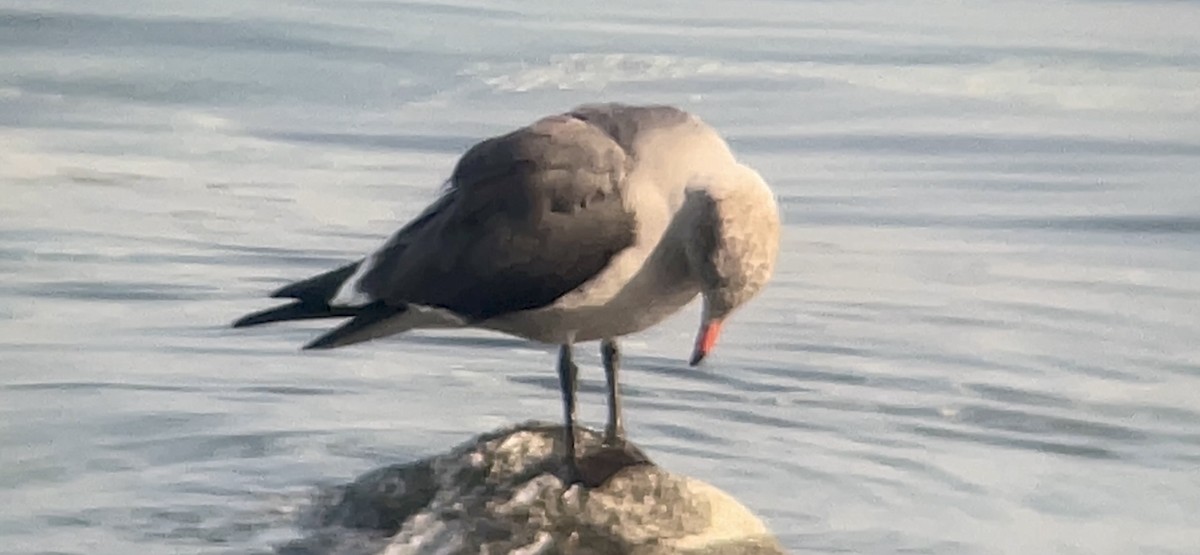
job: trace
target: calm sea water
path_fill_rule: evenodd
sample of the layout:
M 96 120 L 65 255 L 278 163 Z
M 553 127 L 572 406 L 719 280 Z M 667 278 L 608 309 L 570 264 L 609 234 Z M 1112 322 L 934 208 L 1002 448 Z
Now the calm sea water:
M 1200 9 L 1188 2 L 699 2 L 241 1 L 0 1 L 0 553 L 261 553 L 295 535 L 294 520 L 316 486 L 346 480 L 368 469 L 437 452 L 501 424 L 560 415 L 550 350 L 488 333 L 424 333 L 328 353 L 298 353 L 317 324 L 230 331 L 229 320 L 267 304 L 266 291 L 363 254 L 428 202 L 462 150 L 478 139 L 586 101 L 668 102 L 692 110 L 716 125 L 777 190 L 786 217 L 785 252 L 773 287 L 731 322 L 716 354 L 703 368 L 686 367 L 696 308 L 626 342 L 628 431 L 661 465 L 717 484 L 758 512 L 794 553 L 1074 554 L 1195 553 L 1200 540 Z M 597 427 L 605 416 L 598 356 L 590 346 L 584 358 L 584 416 Z

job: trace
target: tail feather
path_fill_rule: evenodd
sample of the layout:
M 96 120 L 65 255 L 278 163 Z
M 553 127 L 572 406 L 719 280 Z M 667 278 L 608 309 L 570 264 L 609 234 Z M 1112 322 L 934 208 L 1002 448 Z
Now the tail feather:
M 464 317 L 446 309 L 410 304 L 396 306 L 377 302 L 361 308 L 351 320 L 317 338 L 305 346 L 304 349 L 328 349 L 363 342 L 368 340 L 397 334 L 414 329 L 441 329 L 462 327 L 468 323 Z
M 353 275 L 362 261 L 360 260 L 335 269 L 285 286 L 273 292 L 270 296 L 274 298 L 293 298 L 313 301 L 318 300 L 327 303 L 334 297 L 343 283 Z
M 275 322 L 286 321 L 354 316 L 356 311 L 351 308 L 331 307 L 324 303 L 318 303 L 303 301 L 297 301 L 284 305 L 278 306 L 244 316 L 233 323 L 232 327 L 237 328 L 252 326 Z
M 235 321 L 233 327 L 238 328 L 284 321 L 345 317 L 350 319 L 307 344 L 303 349 L 329 349 L 358 343 L 418 328 L 436 328 L 466 326 L 466 320 L 460 315 L 446 309 L 407 304 L 391 305 L 378 301 L 362 306 L 330 306 L 330 302 L 346 280 L 353 276 L 362 261 L 360 261 L 287 285 L 271 294 L 272 298 L 293 298 L 292 302 L 247 315 Z
M 362 261 L 358 261 L 327 272 L 284 286 L 271 294 L 271 298 L 292 298 L 297 300 L 288 304 L 271 308 L 244 316 L 233 323 L 233 327 L 238 328 L 259 325 L 273 322 L 354 316 L 359 309 L 348 307 L 331 307 L 329 303 L 343 283 L 353 275 Z
M 352 319 L 318 337 L 303 347 L 303 349 L 330 349 L 378 338 L 411 328 L 395 318 L 407 312 L 407 306 L 391 306 L 381 302 L 377 302 L 358 309 Z

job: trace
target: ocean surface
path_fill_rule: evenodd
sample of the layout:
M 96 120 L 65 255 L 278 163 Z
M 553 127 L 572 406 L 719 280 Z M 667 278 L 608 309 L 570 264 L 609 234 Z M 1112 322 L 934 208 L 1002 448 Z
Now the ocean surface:
M 319 486 L 344 482 L 367 470 L 440 452 L 500 425 L 561 415 L 552 349 L 485 332 L 425 332 L 330 352 L 299 352 L 322 323 L 231 330 L 234 317 L 270 305 L 270 289 L 363 255 L 435 197 L 458 155 L 475 141 L 586 101 L 674 103 L 709 120 L 775 188 L 786 220 L 783 255 L 772 287 L 730 321 L 718 349 L 702 368 L 687 367 L 698 307 L 624 342 L 628 434 L 661 465 L 716 484 L 757 512 L 793 553 L 1060 554 L 1195 554 L 1200 539 L 1200 4 L 1162 1 L 994 2 L 533 2 L 333 0 L 0 1 L 0 554 L 264 554 L 300 533 L 295 523 Z M 605 411 L 598 348 L 583 345 L 582 416 L 602 427 Z

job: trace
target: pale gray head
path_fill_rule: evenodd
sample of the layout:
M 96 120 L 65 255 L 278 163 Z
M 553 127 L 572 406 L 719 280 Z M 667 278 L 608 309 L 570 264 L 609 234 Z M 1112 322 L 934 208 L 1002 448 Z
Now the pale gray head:
M 693 219 L 686 251 L 691 273 L 700 280 L 703 299 L 702 320 L 691 362 L 697 365 L 714 347 L 724 320 L 733 312 L 758 294 L 771 278 L 779 251 L 780 233 L 780 214 L 771 190 L 756 172 L 740 165 L 731 175 L 715 178 L 705 186 L 689 190 L 687 204 Z

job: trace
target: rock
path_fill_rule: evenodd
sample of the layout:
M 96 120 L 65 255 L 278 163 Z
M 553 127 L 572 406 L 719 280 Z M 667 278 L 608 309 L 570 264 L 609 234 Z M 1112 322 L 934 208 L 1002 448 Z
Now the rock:
M 621 554 L 752 555 L 783 554 L 783 550 L 761 521 L 733 498 L 708 484 L 662 470 L 632 445 L 605 447 L 600 432 L 581 428 L 577 439 L 581 470 L 589 486 L 576 485 L 564 490 L 560 426 L 528 423 L 485 434 L 442 455 L 372 471 L 347 484 L 322 493 L 303 522 L 306 536 L 278 549 L 285 555 L 333 554 L 350 555 L 385 553 L 392 555 L 428 554 L 599 555 Z

